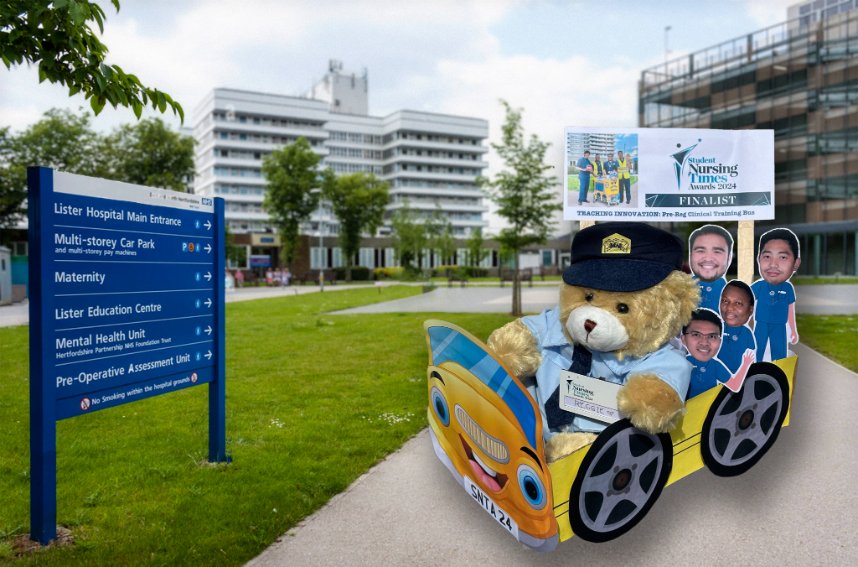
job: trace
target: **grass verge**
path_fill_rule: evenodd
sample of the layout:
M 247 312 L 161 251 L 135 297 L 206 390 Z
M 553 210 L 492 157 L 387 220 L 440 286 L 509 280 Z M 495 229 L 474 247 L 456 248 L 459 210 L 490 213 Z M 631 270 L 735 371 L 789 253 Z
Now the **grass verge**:
M 27 327 L 0 328 L 0 495 L 0 562 L 47 565 L 128 565 L 149 564 L 240 565 L 259 553 L 275 539 L 318 508 L 425 426 L 427 352 L 422 332 L 422 320 L 434 316 L 457 323 L 481 338 L 511 318 L 503 315 L 444 314 L 329 315 L 329 311 L 417 294 L 420 288 L 402 286 L 341 291 L 228 304 L 227 315 L 227 449 L 234 461 L 228 465 L 207 465 L 207 388 L 193 388 L 58 422 L 57 491 L 58 523 L 71 529 L 75 545 L 46 549 L 15 559 L 12 541 L 29 530 L 29 485 Z
M 855 348 L 855 338 L 858 334 L 858 315 L 838 315 L 834 316 L 818 315 L 803 315 L 799 314 L 796 322 L 801 342 L 813 349 L 836 361 L 854 372 L 858 372 L 858 352 Z

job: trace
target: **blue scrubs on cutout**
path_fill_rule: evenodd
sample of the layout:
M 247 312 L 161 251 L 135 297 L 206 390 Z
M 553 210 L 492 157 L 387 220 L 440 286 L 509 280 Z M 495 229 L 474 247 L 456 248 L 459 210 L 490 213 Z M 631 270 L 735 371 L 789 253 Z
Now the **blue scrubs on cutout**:
M 686 357 L 687 361 L 693 365 L 691 376 L 691 381 L 687 397 L 689 399 L 716 386 L 718 382 L 726 383 L 732 376 L 730 370 L 726 367 L 722 361 L 717 358 L 713 358 L 706 362 L 701 362 L 689 354 Z
M 727 367 L 734 374 L 742 364 L 742 357 L 746 349 L 756 350 L 756 341 L 752 331 L 749 327 L 745 325 L 736 327 L 725 324 L 722 339 L 722 344 L 717 356 Z
M 757 362 L 762 361 L 768 344 L 772 361 L 787 357 L 787 325 L 790 305 L 795 303 L 795 293 L 793 285 L 788 281 L 774 286 L 761 279 L 753 283 L 751 287 L 755 297 L 755 325 L 754 332 L 757 348 Z
M 710 309 L 717 314 L 720 313 L 720 302 L 722 292 L 727 282 L 725 276 L 711 282 L 707 282 L 697 279 L 700 290 L 700 307 Z

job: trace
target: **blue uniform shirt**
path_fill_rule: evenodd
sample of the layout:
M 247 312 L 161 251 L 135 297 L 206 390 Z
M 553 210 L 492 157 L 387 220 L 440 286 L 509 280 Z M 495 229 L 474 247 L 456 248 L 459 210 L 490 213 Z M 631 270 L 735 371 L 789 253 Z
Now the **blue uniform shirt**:
M 770 324 L 786 324 L 788 321 L 789 305 L 795 302 L 795 294 L 794 287 L 789 281 L 773 286 L 761 278 L 753 283 L 751 287 L 755 297 L 755 321 Z
M 736 327 L 725 324 L 722 339 L 722 344 L 717 356 L 733 374 L 741 367 L 743 353 L 748 349 L 756 351 L 756 341 L 750 328 L 746 325 Z
M 535 337 L 542 356 L 542 362 L 536 374 L 536 386 L 528 389 L 536 399 L 542 414 L 544 434 L 546 441 L 557 431 L 550 433 L 543 406 L 560 384 L 560 372 L 569 369 L 572 363 L 573 348 L 563 331 L 559 316 L 559 306 L 539 314 L 522 318 Z M 590 375 L 617 384 L 624 384 L 632 373 L 655 373 L 676 391 L 683 400 L 690 384 L 692 367 L 678 349 L 666 344 L 659 349 L 642 357 L 627 356 L 621 361 L 612 353 L 593 352 Z M 606 427 L 605 423 L 577 415 L 568 430 L 599 432 Z
M 619 164 L 616 160 L 608 160 L 604 162 L 605 174 L 609 174 L 618 170 Z
M 700 307 L 710 309 L 717 314 L 720 313 L 720 304 L 721 294 L 727 282 L 725 276 L 710 282 L 697 279 L 698 284 L 700 288 Z
M 586 157 L 582 157 L 577 160 L 576 165 L 579 169 L 579 177 L 587 176 L 586 177 L 589 182 L 590 172 L 585 171 L 587 167 L 592 165 L 589 159 L 585 158 Z
M 688 393 L 687 398 L 691 398 L 713 387 L 719 382 L 727 382 L 732 376 L 729 370 L 719 358 L 713 358 L 706 362 L 701 362 L 689 354 L 686 357 L 687 361 L 693 365 L 690 387 Z

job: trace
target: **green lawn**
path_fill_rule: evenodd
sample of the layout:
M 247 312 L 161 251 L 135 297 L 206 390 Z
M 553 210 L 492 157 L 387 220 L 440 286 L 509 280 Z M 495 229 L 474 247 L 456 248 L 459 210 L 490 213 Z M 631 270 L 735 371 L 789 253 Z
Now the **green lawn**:
M 227 315 L 227 449 L 234 461 L 229 465 L 207 466 L 207 388 L 193 388 L 58 422 L 57 465 L 58 523 L 71 528 L 76 545 L 40 551 L 17 560 L 17 564 L 62 565 L 127 565 L 148 564 L 239 565 L 258 554 L 276 538 L 318 508 L 425 426 L 427 352 L 421 322 L 433 314 L 329 315 L 328 311 L 420 293 L 420 288 L 401 286 L 352 290 L 228 304 Z M 0 455 L 0 564 L 13 559 L 14 538 L 29 531 L 29 488 L 27 327 L 0 328 Z M 484 337 L 511 318 L 503 315 L 435 314 Z
M 803 315 L 798 315 L 796 323 L 801 342 L 853 371 L 858 373 L 858 352 L 855 348 L 855 339 L 858 334 L 858 315 L 819 316 Z

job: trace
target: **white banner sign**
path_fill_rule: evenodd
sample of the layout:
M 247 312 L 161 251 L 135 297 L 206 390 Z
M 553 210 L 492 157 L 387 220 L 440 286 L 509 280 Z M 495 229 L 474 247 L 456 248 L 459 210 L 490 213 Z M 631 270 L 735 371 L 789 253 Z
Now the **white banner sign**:
M 635 220 L 659 222 L 765 220 L 774 219 L 774 130 L 639 129 L 566 128 L 565 135 L 564 219 L 569 220 Z

